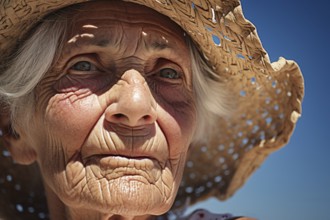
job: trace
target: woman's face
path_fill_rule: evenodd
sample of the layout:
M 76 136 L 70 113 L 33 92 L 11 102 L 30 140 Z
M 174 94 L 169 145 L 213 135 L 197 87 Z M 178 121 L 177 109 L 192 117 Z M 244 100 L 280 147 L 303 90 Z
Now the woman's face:
M 68 206 L 93 210 L 106 213 L 133 215 L 148 214 L 160 214 L 166 212 L 171 206 L 180 183 L 187 153 L 196 125 L 196 113 L 192 91 L 190 57 L 183 31 L 171 21 L 150 9 L 137 5 L 110 1 L 89 3 L 77 9 L 69 19 L 70 23 L 64 46 L 59 52 L 60 58 L 42 80 L 36 89 L 37 97 L 36 129 L 30 129 L 39 163 L 46 183 Z

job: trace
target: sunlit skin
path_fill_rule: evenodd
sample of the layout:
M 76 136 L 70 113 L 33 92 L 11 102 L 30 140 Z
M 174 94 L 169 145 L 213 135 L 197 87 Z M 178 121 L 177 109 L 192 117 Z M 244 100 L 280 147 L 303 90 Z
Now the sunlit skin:
M 108 1 L 86 3 L 69 17 L 70 24 L 63 48 L 59 53 L 59 59 L 41 81 L 36 89 L 36 113 L 30 128 L 31 146 L 35 152 L 44 178 L 52 219 L 146 219 L 151 216 L 162 214 L 169 210 L 174 200 L 181 180 L 188 149 L 196 127 L 196 110 L 192 91 L 190 55 L 186 44 L 184 32 L 169 19 L 145 7 L 133 4 Z

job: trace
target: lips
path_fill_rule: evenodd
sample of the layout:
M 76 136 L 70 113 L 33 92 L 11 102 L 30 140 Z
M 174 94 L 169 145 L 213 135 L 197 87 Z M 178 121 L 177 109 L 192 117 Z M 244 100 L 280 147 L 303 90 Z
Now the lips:
M 155 160 L 151 158 L 147 157 L 129 157 L 117 155 L 108 155 L 104 156 L 100 155 L 102 156 L 96 156 L 99 157 L 99 161 L 101 166 L 107 166 L 108 168 L 123 167 L 134 167 L 140 169 L 150 169 L 154 166 Z
M 121 155 L 95 155 L 90 157 L 89 158 L 85 166 L 90 166 L 94 173 L 100 177 L 108 180 L 112 180 L 120 178 L 130 181 L 135 180 L 147 184 L 154 184 L 160 177 L 162 171 L 162 167 L 158 161 L 152 158 L 148 157 L 129 157 Z

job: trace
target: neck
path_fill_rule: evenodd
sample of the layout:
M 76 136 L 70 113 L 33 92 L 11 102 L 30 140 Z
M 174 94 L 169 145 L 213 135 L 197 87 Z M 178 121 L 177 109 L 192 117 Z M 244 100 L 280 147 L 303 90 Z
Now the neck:
M 49 210 L 50 218 L 51 220 L 55 219 L 72 220 L 152 220 L 156 218 L 154 217 L 149 215 L 141 216 L 123 216 L 110 214 L 106 214 L 91 210 L 84 209 L 78 208 L 73 208 L 65 205 L 47 185 L 48 184 L 44 184 L 47 197 L 47 201 Z

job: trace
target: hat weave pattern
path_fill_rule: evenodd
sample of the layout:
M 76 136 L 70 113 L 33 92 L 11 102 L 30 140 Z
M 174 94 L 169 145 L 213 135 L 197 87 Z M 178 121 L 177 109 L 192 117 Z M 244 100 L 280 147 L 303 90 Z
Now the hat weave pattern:
M 129 0 L 135 3 L 144 5 L 166 15 L 179 25 L 194 41 L 210 65 L 227 86 L 230 91 L 231 97 L 237 104 L 231 115 L 227 118 L 219 118 L 217 122 L 218 126 L 212 130 L 211 138 L 207 142 L 192 146 L 190 154 L 187 162 L 183 179 L 174 208 L 182 207 L 187 203 L 191 204 L 212 196 L 224 200 L 233 195 L 246 181 L 251 174 L 259 167 L 269 154 L 279 149 L 287 143 L 301 113 L 301 103 L 304 91 L 304 82 L 299 68 L 295 62 L 286 60 L 282 57 L 278 62 L 271 63 L 266 52 L 262 46 L 254 26 L 244 18 L 240 2 L 235 0 Z M 5 61 L 10 59 L 17 47 L 26 37 L 30 29 L 46 15 L 61 8 L 84 1 L 80 0 L 54 0 L 50 1 L 32 0 L 10 0 L 4 2 L 0 7 L 0 65 L 5 66 Z M 0 173 L 0 186 L 7 181 L 5 173 Z M 0 172 L 4 172 L 2 168 Z

